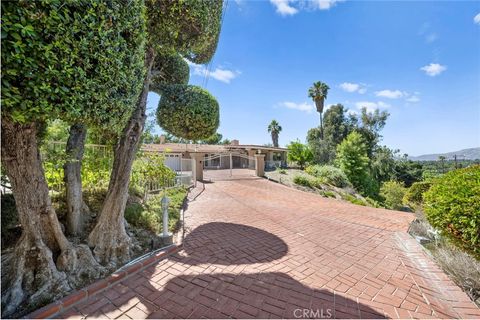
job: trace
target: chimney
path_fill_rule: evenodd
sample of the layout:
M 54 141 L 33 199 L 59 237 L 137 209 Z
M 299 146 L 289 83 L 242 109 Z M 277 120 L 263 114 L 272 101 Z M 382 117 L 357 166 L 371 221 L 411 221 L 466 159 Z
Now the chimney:
M 236 146 L 240 145 L 239 144 L 239 140 L 235 139 L 231 141 L 231 145 Z
M 164 144 L 165 143 L 165 139 L 166 139 L 165 135 L 161 134 L 163 135 L 160 135 L 160 144 Z

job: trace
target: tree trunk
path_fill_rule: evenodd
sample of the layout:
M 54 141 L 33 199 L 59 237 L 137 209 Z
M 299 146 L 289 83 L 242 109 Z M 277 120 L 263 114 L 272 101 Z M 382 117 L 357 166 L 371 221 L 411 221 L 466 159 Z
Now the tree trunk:
M 319 114 L 320 114 L 320 139 L 323 140 L 323 119 L 321 111 Z
M 1 143 L 2 161 L 7 175 L 11 184 L 20 223 L 22 227 L 22 234 L 14 249 L 11 268 L 12 272 L 8 275 L 9 279 L 2 279 L 3 288 L 7 288 L 2 294 L 2 317 L 8 317 L 16 314 L 18 306 L 23 303 L 23 308 L 27 305 L 38 305 L 59 297 L 76 286 L 83 285 L 85 280 L 98 277 L 103 273 L 103 268 L 97 264 L 87 246 L 74 246 L 65 238 L 50 199 L 41 161 L 37 143 L 35 123 L 23 124 L 16 124 L 6 117 L 2 117 L 1 127 L 2 131 Z
M 146 118 L 146 107 L 147 99 L 151 77 L 151 71 L 155 56 L 154 48 L 148 48 L 146 54 L 145 64 L 146 74 L 144 79 L 143 88 L 135 108 L 117 144 L 114 154 L 114 161 L 109 186 L 102 210 L 97 223 L 95 227 L 90 234 L 88 239 L 89 245 L 93 250 L 95 256 L 101 264 L 113 266 L 117 266 L 126 262 L 130 259 L 130 247 L 131 241 L 125 230 L 124 217 L 124 212 L 127 199 L 132 165 L 139 145 Z
M 70 127 L 70 133 L 66 147 L 66 152 L 68 159 L 67 163 L 64 166 L 64 179 L 66 187 L 67 216 L 66 223 L 67 230 L 69 234 L 75 236 L 83 234 L 84 214 L 84 210 L 88 209 L 84 203 L 82 193 L 81 169 L 87 130 L 85 126 L 81 124 L 75 124 Z

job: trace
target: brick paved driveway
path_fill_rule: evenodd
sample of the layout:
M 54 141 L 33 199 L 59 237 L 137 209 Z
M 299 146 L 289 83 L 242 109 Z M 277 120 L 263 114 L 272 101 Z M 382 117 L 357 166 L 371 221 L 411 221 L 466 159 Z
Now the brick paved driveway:
M 424 253 L 417 243 L 405 233 L 413 216 L 406 213 L 357 206 L 290 189 L 271 182 L 246 175 L 243 179 L 223 180 L 205 184 L 205 190 L 200 191 L 201 185 L 192 193 L 185 218 L 187 229 L 184 250 L 139 273 L 65 313 L 60 317 L 157 318 L 294 318 L 298 317 L 325 318 L 454 318 L 461 317 L 480 318 L 480 311 L 469 299 Z

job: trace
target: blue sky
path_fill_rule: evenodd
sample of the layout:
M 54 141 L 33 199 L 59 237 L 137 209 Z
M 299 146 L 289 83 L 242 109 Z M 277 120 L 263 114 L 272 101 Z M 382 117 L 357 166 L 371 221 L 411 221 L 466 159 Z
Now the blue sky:
M 308 129 L 319 125 L 319 117 L 307 95 L 308 88 L 314 81 L 321 80 L 331 86 L 326 104 L 341 103 L 355 113 L 361 106 L 389 111 L 390 116 L 383 131 L 383 144 L 411 155 L 452 151 L 464 148 L 480 146 L 480 2 L 456 2 L 316 1 L 230 1 L 225 15 L 220 41 L 213 61 L 207 66 L 191 65 L 190 83 L 204 87 L 218 99 L 221 111 L 219 132 L 228 139 L 238 139 L 245 144 L 262 144 L 272 142 L 266 129 L 271 119 L 276 119 L 283 128 L 279 139 L 282 146 L 295 139 L 305 140 Z M 159 97 L 151 92 L 149 96 L 149 110 L 157 107 Z

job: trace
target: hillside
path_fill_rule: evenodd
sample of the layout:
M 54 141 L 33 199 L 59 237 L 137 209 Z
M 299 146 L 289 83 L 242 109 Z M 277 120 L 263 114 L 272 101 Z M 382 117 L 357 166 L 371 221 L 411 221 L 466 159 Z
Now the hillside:
M 454 159 L 454 156 L 457 155 L 457 159 L 462 160 L 473 160 L 480 159 L 480 147 L 473 148 L 463 149 L 458 151 L 436 154 L 428 154 L 417 156 L 408 157 L 410 159 L 416 161 L 431 161 L 438 160 L 439 156 L 444 156 L 448 160 Z

